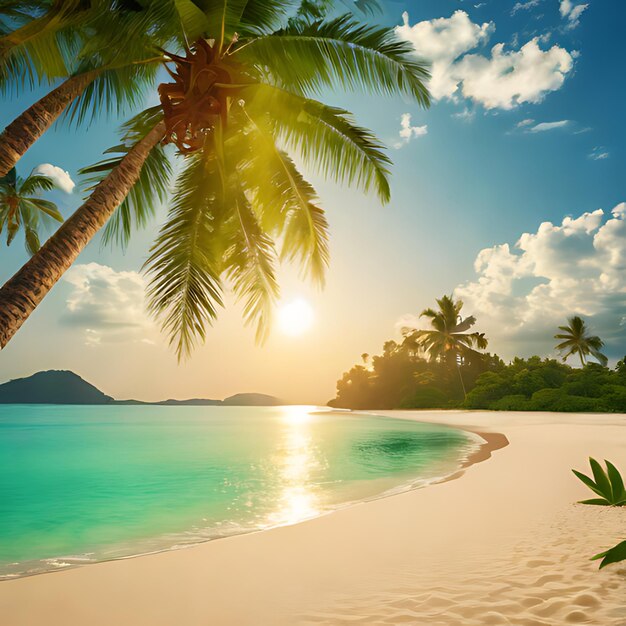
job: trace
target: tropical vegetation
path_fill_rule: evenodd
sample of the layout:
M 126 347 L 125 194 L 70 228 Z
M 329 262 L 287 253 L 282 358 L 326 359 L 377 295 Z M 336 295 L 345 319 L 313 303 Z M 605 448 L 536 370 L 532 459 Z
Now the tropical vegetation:
M 599 462 L 590 457 L 589 460 L 592 471 L 592 478 L 574 469 L 572 471 L 577 477 L 599 497 L 581 501 L 580 504 L 610 506 L 626 506 L 626 491 L 623 480 L 619 471 L 611 462 L 605 460 L 606 470 L 602 468 Z
M 601 353 L 604 343 L 599 336 L 591 335 L 584 320 L 579 316 L 573 316 L 568 319 L 567 325 L 559 326 L 559 330 L 562 332 L 555 335 L 555 339 L 563 340 L 555 347 L 561 353 L 564 362 L 570 355 L 578 355 L 583 366 L 587 364 L 587 358 L 590 354 L 602 365 L 606 365 L 608 361 L 607 357 Z
M 451 296 L 444 296 L 437 300 L 437 309 L 428 308 L 422 311 L 419 317 L 427 317 L 430 321 L 431 329 L 419 329 L 407 328 L 403 329 L 404 343 L 414 349 L 421 350 L 428 355 L 431 362 L 438 362 L 447 366 L 448 371 L 456 369 L 459 375 L 459 379 L 464 397 L 467 393 L 462 374 L 461 366 L 482 359 L 482 354 L 476 349 L 483 350 L 487 348 L 488 341 L 483 333 L 473 332 L 466 332 L 477 323 L 475 316 L 462 317 L 461 312 L 463 305 L 462 300 L 456 300 Z
M 362 361 L 345 373 L 337 383 L 337 396 L 329 402 L 331 406 L 356 409 L 433 408 L 463 408 L 467 409 L 584 412 L 626 412 L 626 357 L 612 369 L 592 361 L 577 369 L 557 359 L 539 357 L 515 358 L 507 364 L 498 355 L 482 352 L 488 343 L 483 333 L 468 332 L 476 323 L 475 317 L 460 318 L 462 302 L 446 296 L 438 301 L 438 309 L 426 309 L 424 316 L 430 320 L 432 329 L 403 329 L 403 342 L 386 341 L 381 355 L 362 355 Z
M 626 491 L 623 479 L 618 469 L 609 461 L 605 460 L 606 470 L 595 459 L 591 458 L 589 460 L 592 471 L 593 478 L 575 470 L 571 471 L 599 497 L 581 501 L 580 504 L 607 506 L 626 506 Z M 626 541 L 622 541 L 612 548 L 594 556 L 592 560 L 601 560 L 599 568 L 601 569 L 608 565 L 626 560 Z
M 106 241 L 127 244 L 132 229 L 146 222 L 161 199 L 171 205 L 146 265 L 150 280 L 150 311 L 159 318 L 180 358 L 202 340 L 223 301 L 223 291 L 227 283 L 242 302 L 246 321 L 256 325 L 258 340 L 267 335 L 272 304 L 278 296 L 276 266 L 279 261 L 299 263 L 304 274 L 321 284 L 328 261 L 328 222 L 314 190 L 292 160 L 297 155 L 306 166 L 336 180 L 377 194 L 382 202 L 389 200 L 389 158 L 373 133 L 357 125 L 349 112 L 315 99 L 327 88 L 359 89 L 378 95 L 400 94 L 428 107 L 427 68 L 412 53 L 412 47 L 388 28 L 365 25 L 351 14 L 330 13 L 336 3 L 291 2 L 287 0 L 247 0 L 212 2 L 193 0 L 96 1 L 92 3 L 48 1 L 5 19 L 0 39 L 0 62 L 5 82 L 14 85 L 21 75 L 36 81 L 62 76 L 67 79 L 7 128 L 0 139 L 0 167 L 11 166 L 62 112 L 79 122 L 122 104 L 133 105 L 147 89 L 159 94 L 160 104 L 138 113 L 122 127 L 122 138 L 104 161 L 84 169 L 92 191 L 86 201 L 0 290 L 0 347 L 4 347 L 97 232 L 107 223 Z M 168 194 L 173 152 L 179 161 L 172 200 Z M 47 65 L 47 45 L 56 47 L 57 67 Z M 159 68 L 164 68 L 172 82 L 156 83 Z M 370 11 L 373 1 L 363 0 L 355 5 Z
M 591 558 L 594 560 L 601 560 L 599 567 L 600 570 L 608 565 L 626 560 L 626 540 L 625 540 L 608 550 L 598 554 Z
M 39 197 L 43 191 L 51 191 L 55 186 L 54 180 L 46 176 L 32 173 L 25 179 L 17 175 L 16 170 L 12 169 L 8 174 L 0 179 L 0 236 L 6 231 L 6 240 L 7 246 L 11 244 L 19 230 L 23 230 L 26 250 L 31 256 L 40 250 L 40 228 L 48 221 L 62 222 L 63 218 L 54 202 Z

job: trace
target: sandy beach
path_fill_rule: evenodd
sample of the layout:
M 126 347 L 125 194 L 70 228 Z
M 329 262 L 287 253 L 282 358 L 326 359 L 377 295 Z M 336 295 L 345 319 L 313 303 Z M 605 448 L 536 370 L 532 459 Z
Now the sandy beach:
M 626 625 L 626 566 L 613 565 L 600 572 L 588 558 L 626 538 L 626 510 L 574 504 L 590 494 L 569 470 L 574 467 L 588 473 L 587 456 L 609 459 L 626 472 L 626 416 L 471 412 L 387 412 L 379 414 L 459 426 L 477 432 L 503 434 L 510 444 L 502 448 L 502 436 L 488 437 L 492 451 L 452 480 L 418 490 L 357 505 L 296 525 L 215 541 L 182 550 L 93 565 L 0 583 L 0 623 L 12 626 L 96 626 L 113 625 L 154 626 L 324 624 L 430 624 L 443 626 L 496 624 L 535 625 L 580 623 L 607 626 Z

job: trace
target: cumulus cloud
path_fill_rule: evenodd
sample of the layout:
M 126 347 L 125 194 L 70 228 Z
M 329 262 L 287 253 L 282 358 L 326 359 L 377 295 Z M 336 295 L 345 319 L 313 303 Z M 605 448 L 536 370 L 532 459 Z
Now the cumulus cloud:
M 47 163 L 43 163 L 34 168 L 33 173 L 51 178 L 54 182 L 55 186 L 68 194 L 71 194 L 75 186 L 75 184 L 68 172 L 57 166 Z
M 400 129 L 399 134 L 400 140 L 394 144 L 394 148 L 400 148 L 408 143 L 412 139 L 428 134 L 428 125 L 416 126 L 411 126 L 411 114 L 407 113 L 401 114 L 400 123 Z
M 565 217 L 559 225 L 544 221 L 534 233 L 524 233 L 512 248 L 507 242 L 482 250 L 474 261 L 477 279 L 457 287 L 454 294 L 464 300 L 467 313 L 477 314 L 481 331 L 485 331 L 490 339 L 492 349 L 506 357 L 515 355 L 550 354 L 553 350 L 555 328 L 569 316 L 579 314 L 586 318 L 595 332 L 605 340 L 608 354 L 616 358 L 624 354 L 626 343 L 626 203 L 620 203 L 607 215 L 601 209 L 585 213 L 576 218 Z
M 560 0 L 559 10 L 562 18 L 566 19 L 568 29 L 572 29 L 579 25 L 582 13 L 588 8 L 589 4 L 575 4 L 570 0 Z
M 563 84 L 566 74 L 573 68 L 573 57 L 568 51 L 556 45 L 544 52 L 539 46 L 538 38 L 533 38 L 517 51 L 506 52 L 502 43 L 497 44 L 492 48 L 490 57 L 474 54 L 464 56 L 456 65 L 461 81 L 463 95 L 481 103 L 487 109 L 501 108 L 507 110 L 523 103 L 540 103 L 547 93 L 558 90 Z
M 541 50 L 539 37 L 532 38 L 518 50 L 506 51 L 503 43 L 495 44 L 488 55 L 469 52 L 487 41 L 496 27 L 493 23 L 474 24 L 464 11 L 458 10 L 449 18 L 439 18 L 415 23 L 411 27 L 408 12 L 403 13 L 403 24 L 395 28 L 398 35 L 412 44 L 417 55 L 431 62 L 431 79 L 429 85 L 434 99 L 465 97 L 483 105 L 487 109 L 511 109 L 522 103 L 540 103 L 548 92 L 557 90 L 563 85 L 566 75 L 572 70 L 574 55 L 556 44 L 547 50 Z
M 66 303 L 66 310 L 62 319 L 65 324 L 82 329 L 85 334 L 85 343 L 92 346 L 107 342 L 128 341 L 151 342 L 150 336 L 154 330 L 153 325 L 145 311 L 144 297 L 145 281 L 139 273 L 132 271 L 116 271 L 110 267 L 93 262 L 92 263 L 75 265 L 65 274 L 64 279 L 72 288 Z
M 459 80 L 452 70 L 456 59 L 486 41 L 495 27 L 493 23 L 487 21 L 481 25 L 475 24 L 471 21 L 467 13 L 461 10 L 457 10 L 448 18 L 439 18 L 410 25 L 408 12 L 402 13 L 403 24 L 395 28 L 398 36 L 410 42 L 413 46 L 417 55 L 431 63 L 431 79 L 429 85 L 432 96 L 436 99 L 452 96 L 457 91 Z

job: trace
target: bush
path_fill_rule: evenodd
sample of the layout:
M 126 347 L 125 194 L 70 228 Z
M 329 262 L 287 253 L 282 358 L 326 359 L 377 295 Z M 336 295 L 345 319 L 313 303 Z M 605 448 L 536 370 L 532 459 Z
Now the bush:
M 500 399 L 490 403 L 488 408 L 491 410 L 508 411 L 516 411 L 529 410 L 530 401 L 526 396 L 519 394 L 515 395 L 508 395 Z
M 532 394 L 529 405 L 529 410 L 540 411 L 555 411 L 558 403 L 562 396 L 561 389 L 549 388 L 547 389 L 542 389 Z
M 446 408 L 450 406 L 450 400 L 444 392 L 436 388 L 421 388 L 401 403 L 400 408 L 411 409 Z

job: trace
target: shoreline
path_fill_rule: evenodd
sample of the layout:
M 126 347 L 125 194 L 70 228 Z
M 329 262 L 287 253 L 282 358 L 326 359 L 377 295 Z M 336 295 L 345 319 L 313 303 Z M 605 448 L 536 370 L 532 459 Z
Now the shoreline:
M 163 548 L 93 560 L 85 559 L 70 555 L 64 555 L 42 559 L 46 561 L 67 561 L 65 565 L 56 568 L 13 575 L 0 575 L 0 584 L 21 579 L 62 573 L 70 570 L 102 564 L 141 558 L 182 550 L 187 550 L 213 542 L 241 536 L 267 532 L 287 526 L 294 526 L 320 518 L 354 506 L 399 495 L 408 492 L 428 488 L 434 485 L 461 478 L 469 467 L 489 459 L 493 452 L 509 445 L 508 439 L 501 433 L 487 432 L 456 426 L 440 425 L 479 436 L 483 441 L 477 442 L 478 448 L 461 461 L 456 469 L 447 474 L 420 482 L 416 478 L 362 499 L 350 500 L 337 504 L 333 508 L 319 512 L 315 516 L 295 522 L 272 525 L 266 527 L 237 531 L 228 534 L 182 543 Z M 382 416 L 368 411 L 349 411 L 356 416 L 362 415 L 387 419 L 407 419 L 400 415 Z M 319 411 L 312 414 L 343 413 L 345 412 L 332 409 L 328 411 Z M 408 418 L 408 421 L 422 421 Z M 421 423 L 436 423 L 431 421 L 425 421 Z
M 542 625 L 580 623 L 616 626 L 626 624 L 625 569 L 615 565 L 600 571 L 590 557 L 622 539 L 626 510 L 574 504 L 586 496 L 586 488 L 571 475 L 570 468 L 585 469 L 588 455 L 616 461 L 622 471 L 626 439 L 626 415 L 466 413 L 462 412 L 373 412 L 377 415 L 441 424 L 479 433 L 487 442 L 463 471 L 463 479 L 447 481 L 358 504 L 297 524 L 208 542 L 185 549 L 60 571 L 54 576 L 36 576 L 4 581 L 0 586 L 0 615 L 13 626 L 34 626 L 45 622 L 54 626 L 103 626 L 117 623 L 138 626 L 167 626 L 179 622 L 186 626 L 266 624 L 276 626 L 299 624 L 418 624 L 448 626 L 482 626 L 486 624 Z M 489 464 L 477 461 L 481 457 L 491 458 Z

